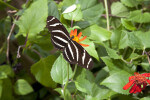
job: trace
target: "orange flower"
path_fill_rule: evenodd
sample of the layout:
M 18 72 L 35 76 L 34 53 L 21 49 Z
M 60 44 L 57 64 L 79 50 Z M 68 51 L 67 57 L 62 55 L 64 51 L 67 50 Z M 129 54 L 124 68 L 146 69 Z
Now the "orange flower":
M 150 80 L 145 77 L 150 77 L 150 73 L 148 73 L 140 74 L 136 72 L 134 73 L 135 75 L 134 76 L 130 76 L 129 78 L 129 82 L 122 88 L 125 90 L 126 90 L 130 87 L 132 86 L 132 87 L 129 92 L 132 93 L 136 93 L 140 92 L 144 89 L 146 88 L 147 84 L 150 84 Z
M 85 35 L 82 39 L 78 39 L 81 37 L 82 33 L 81 31 L 77 36 L 77 29 L 73 30 L 71 30 L 70 35 L 71 39 L 73 36 L 73 39 L 72 40 L 77 42 L 78 43 L 82 46 L 86 47 L 90 45 L 79 43 L 80 42 L 86 39 L 86 37 Z

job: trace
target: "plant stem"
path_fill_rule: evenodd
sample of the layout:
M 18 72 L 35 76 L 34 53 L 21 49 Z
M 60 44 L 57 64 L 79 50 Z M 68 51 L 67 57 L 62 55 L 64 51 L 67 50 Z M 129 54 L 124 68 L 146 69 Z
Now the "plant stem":
M 71 79 L 73 80 L 75 74 L 77 69 L 77 65 L 76 63 L 75 68 Z
M 107 3 L 107 0 L 104 0 L 105 6 L 106 15 L 107 25 L 107 30 L 109 31 L 110 30 L 109 23 L 109 15 Z
M 1 3 L 9 7 L 10 8 L 18 11 L 18 9 L 5 2 L 1 0 L 0 0 L 0 4 Z
M 25 44 L 24 45 L 20 45 L 18 48 L 17 53 L 17 58 L 20 58 L 21 57 L 20 53 L 20 49 L 26 47 L 26 46 L 28 39 L 28 34 L 27 32 L 26 41 L 25 39 Z
M 64 89 L 64 100 L 67 100 L 66 95 L 66 91 L 69 80 L 69 65 L 68 63 L 67 70 L 67 79 Z
M 73 20 L 71 20 L 71 27 L 73 27 Z
M 105 6 L 106 15 L 107 25 L 107 29 L 109 32 L 110 28 L 109 17 L 108 7 L 107 4 L 107 0 L 104 0 Z M 109 39 L 109 47 L 112 48 L 111 41 Z

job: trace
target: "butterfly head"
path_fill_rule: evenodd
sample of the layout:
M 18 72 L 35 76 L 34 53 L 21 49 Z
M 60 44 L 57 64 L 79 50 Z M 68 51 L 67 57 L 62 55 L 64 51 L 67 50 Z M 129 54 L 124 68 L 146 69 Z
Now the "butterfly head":
M 71 39 L 72 40 L 77 42 L 78 43 L 79 42 L 79 38 L 76 36 L 72 36 Z

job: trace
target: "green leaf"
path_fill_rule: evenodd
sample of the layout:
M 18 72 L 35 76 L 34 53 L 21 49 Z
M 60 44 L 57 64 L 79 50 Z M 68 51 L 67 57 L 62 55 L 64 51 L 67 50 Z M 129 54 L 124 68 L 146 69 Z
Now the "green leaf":
M 80 74 L 79 73 L 75 81 L 75 85 L 78 90 L 85 93 L 91 98 L 94 99 L 92 98 L 106 99 L 112 95 L 114 94 L 112 93 L 108 93 L 111 91 L 108 89 L 102 88 L 100 87 L 96 84 L 95 84 L 94 80 L 91 79 L 89 75 L 89 71 L 88 71 L 84 69 L 83 68 Z
M 14 75 L 12 68 L 9 65 L 2 65 L 0 66 L 0 73 L 1 73 L 1 75 L 4 75 L 5 74 L 7 76 L 7 75 L 13 77 Z M 1 73 L 1 72 L 3 72 Z M 3 74 L 2 74 L 3 73 Z
M 95 80 L 95 83 L 99 84 L 100 83 L 108 76 L 109 76 L 109 71 L 107 66 L 103 68 L 97 73 Z
M 0 79 L 4 79 L 7 78 L 7 74 L 4 72 L 0 72 Z
M 118 30 L 116 30 L 112 39 L 113 39 L 113 43 L 116 43 L 117 43 L 119 47 L 117 48 L 122 49 L 123 49 L 128 46 L 134 49 L 142 49 L 143 48 L 143 44 L 141 40 L 140 42 L 139 36 L 138 38 L 135 34 L 137 32 L 130 32 Z M 114 45 L 116 44 L 112 44 Z M 118 35 L 120 36 L 117 36 Z M 116 36 L 118 37 L 115 37 Z M 118 40 L 115 40 L 116 39 Z
M 100 17 L 104 10 L 103 4 L 101 3 L 95 5 L 93 6 L 85 8 L 87 9 L 82 10 L 83 14 L 83 16 L 84 20 L 96 23 L 96 22 Z M 88 2 L 90 1 L 85 1 Z M 85 2 L 84 5 L 86 4 Z M 88 5 L 87 4 L 87 6 L 88 6 Z M 91 13 L 92 13 L 92 14 L 91 15 Z
M 122 17 L 121 21 L 122 25 L 127 29 L 132 31 L 135 30 L 136 30 L 136 28 L 131 21 L 130 21 L 126 19 L 123 19 Z
M 86 78 L 86 70 L 84 69 L 82 69 L 81 73 L 78 75 L 75 81 L 75 85 L 78 90 L 83 92 L 86 93 L 91 94 L 92 90 L 91 92 L 92 88 L 92 83 L 88 80 Z
M 100 87 L 93 82 L 91 82 L 91 81 L 86 79 L 84 75 L 81 75 L 85 73 L 81 73 L 77 78 L 75 82 L 75 85 L 78 90 L 87 94 L 88 94 L 88 95 L 90 98 L 95 100 L 95 98 L 104 99 L 106 99 L 112 95 L 113 95 L 113 93 L 109 93 L 110 91 L 110 90 L 103 88 Z
M 78 90 L 83 92 L 86 93 L 90 94 L 92 89 L 92 85 L 88 80 L 84 79 L 82 78 L 84 77 L 78 77 L 76 81 L 75 80 L 75 85 Z
M 114 95 L 117 94 L 117 93 L 109 89 L 101 88 L 100 88 L 98 92 L 99 95 L 96 97 L 99 98 L 102 100 L 107 99 L 107 100 Z
M 63 0 L 63 2 L 62 2 L 64 6 L 70 6 L 74 4 L 76 0 Z
M 150 70 L 149 63 L 144 63 L 144 62 L 140 64 L 144 70 L 148 72 Z
M 111 11 L 112 15 L 122 17 L 127 17 L 129 14 L 128 9 L 120 2 L 113 2 L 113 4 L 111 6 Z
M 106 50 L 108 54 L 110 57 L 111 58 L 117 59 L 121 59 L 121 56 L 117 54 L 117 51 L 113 49 L 112 49 L 105 45 Z
M 44 36 L 36 36 L 36 38 L 31 40 L 30 43 L 32 44 L 36 44 L 42 48 L 43 50 L 48 51 L 52 50 L 53 46 L 50 40 L 51 36 L 50 38 L 50 34 L 48 34 Z
M 90 96 L 91 95 L 86 95 L 85 98 L 85 100 L 99 100 L 99 98 Z
M 118 38 L 120 38 L 119 41 L 119 49 L 123 49 L 127 47 L 128 45 L 129 47 L 128 40 L 129 42 L 128 38 L 128 34 L 126 34 L 126 33 L 121 31 L 120 34 L 118 33 L 119 34 Z M 119 31 L 118 30 L 118 32 L 119 32 Z M 117 34 L 116 33 L 116 35 L 117 35 Z M 117 40 L 116 39 L 116 41 L 117 41 Z
M 80 21 L 82 18 L 82 14 L 81 10 L 80 5 L 77 5 L 77 8 L 73 11 L 68 13 L 64 13 L 63 15 L 65 19 L 77 21 Z
M 48 11 L 47 0 L 37 0 L 26 10 L 25 11 L 23 14 L 16 23 L 19 26 L 20 30 L 20 34 L 17 35 L 23 34 L 21 35 L 26 36 L 28 33 L 28 39 L 35 38 L 37 34 L 45 28 L 46 24 L 46 20 L 48 15 Z
M 150 22 L 150 18 L 149 20 L 150 16 L 150 13 L 146 12 L 142 12 L 142 10 L 135 10 L 131 12 L 130 13 L 129 20 L 139 23 L 146 23 Z
M 34 91 L 33 90 L 33 89 L 27 81 L 23 79 L 21 79 L 17 80 L 17 82 L 15 84 L 15 92 L 19 95 L 26 95 Z
M 150 35 L 150 31 L 144 32 L 140 31 L 136 31 L 135 34 L 140 40 L 138 41 L 141 41 L 144 46 L 143 49 L 150 48 L 150 38 L 149 40 Z
M 111 89 L 116 92 L 124 94 L 129 94 L 129 90 L 123 90 L 123 86 L 127 84 L 128 82 L 128 77 L 132 75 L 128 73 L 122 70 L 123 71 L 119 71 L 118 73 L 118 71 L 114 73 L 104 80 L 101 84 L 102 85 L 103 85 Z
M 0 81 L 0 99 L 1 99 L 3 86 L 1 85 L 3 85 L 3 81 L 1 79 Z
M 137 0 L 121 0 L 122 3 L 129 7 L 135 7 L 139 5 L 137 4 L 141 3 Z
M 60 17 L 57 5 L 56 5 L 55 1 L 51 0 L 48 0 L 48 16 L 54 16 L 58 19 L 60 19 Z
M 60 97 L 64 98 L 64 93 L 62 88 L 56 88 L 55 91 L 57 91 L 61 96 Z M 71 96 L 70 91 L 69 93 L 68 89 L 66 89 L 66 93 L 65 98 L 67 100 L 71 100 L 72 97 Z
M 118 50 L 119 46 L 120 40 L 122 33 L 122 28 L 120 27 L 112 31 L 111 41 L 112 47 L 113 48 L 117 48 Z
M 135 34 L 135 32 L 132 32 L 122 31 L 128 35 L 128 45 L 132 48 L 140 49 L 143 48 L 143 44 L 140 40 Z
M 95 81 L 95 77 L 91 71 L 90 70 L 86 70 L 86 76 L 87 80 L 91 81 L 89 82 L 94 82 Z
M 86 38 L 85 40 L 80 43 L 86 44 L 90 45 L 88 47 L 84 47 L 84 48 L 88 53 L 99 61 L 99 58 L 97 52 L 95 48 L 95 46 L 93 42 Z M 81 36 L 81 38 L 82 38 L 82 37 Z
M 2 89 L 1 87 L 2 91 L 2 92 L 1 94 L 0 92 L 1 96 L 0 100 L 14 100 L 13 92 L 12 89 L 13 91 L 12 84 L 12 83 L 10 79 L 8 77 L 7 79 L 3 79 L 3 81 L 0 80 L 1 82 L 0 81 L 1 85 Z
M 98 95 L 94 97 L 90 95 L 86 95 L 85 98 L 85 100 L 103 100 L 108 99 L 114 95 L 117 94 L 117 93 L 109 89 L 100 88 L 98 87 L 94 87 L 98 90 L 100 90 L 98 91 L 97 92 Z M 100 89 L 98 89 L 98 88 L 99 88 Z
M 83 0 L 78 0 L 79 4 L 81 5 L 81 9 L 84 10 L 85 10 L 96 5 L 94 4 L 97 4 L 97 0 L 89 0 L 91 1 Z
M 69 63 L 64 59 L 62 55 L 60 55 L 56 60 L 53 65 L 51 71 L 51 76 L 52 78 L 56 83 L 65 84 L 67 80 L 67 75 L 68 71 L 67 73 L 67 67 L 69 67 L 69 78 L 71 78 L 73 74 L 72 70 Z
M 104 10 L 104 8 L 102 3 L 98 3 L 97 0 L 89 0 L 91 1 L 83 0 L 79 0 L 79 4 L 81 5 L 81 9 L 83 13 L 83 17 L 84 21 L 75 22 L 75 25 L 80 26 L 78 27 L 84 28 L 88 27 L 90 25 L 97 23 L 100 17 Z
M 61 96 L 61 97 L 65 97 L 62 95 L 64 95 L 63 90 L 62 88 L 57 88 L 53 90 L 57 91 Z
M 106 30 L 106 29 L 103 28 L 98 26 L 99 25 L 94 24 L 96 25 L 93 25 L 87 28 L 82 31 L 83 35 L 90 36 L 88 38 L 93 40 L 93 41 L 97 43 L 101 43 L 103 41 L 109 40 L 111 36 L 111 32 Z
M 31 67 L 31 72 L 35 77 L 38 82 L 47 87 L 50 87 L 55 88 L 56 86 L 56 84 L 52 79 L 50 75 L 50 70 L 51 72 L 52 65 L 54 62 L 56 58 L 55 56 L 49 56 L 45 58 L 43 58 L 39 61 L 33 65 Z
M 139 100 L 150 100 L 150 97 L 144 97 Z
M 108 67 L 110 74 L 115 73 L 113 72 L 124 70 L 130 73 L 133 73 L 134 71 L 133 69 L 132 71 L 130 67 L 133 65 L 128 65 L 121 60 L 119 59 L 111 59 L 111 58 L 107 56 L 105 57 L 101 57 L 101 58 Z

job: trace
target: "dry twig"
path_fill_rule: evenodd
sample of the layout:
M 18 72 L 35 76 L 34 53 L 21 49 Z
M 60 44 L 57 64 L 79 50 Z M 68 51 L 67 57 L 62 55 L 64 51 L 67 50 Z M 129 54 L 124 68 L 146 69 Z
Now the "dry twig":
M 13 23 L 13 26 L 12 24 L 11 29 L 7 38 L 7 48 L 6 55 L 8 64 L 9 62 L 9 48 L 10 42 L 9 44 L 10 38 L 15 27 L 15 23 Z M 20 16 L 16 16 L 15 20 L 13 21 L 16 21 L 19 17 Z

